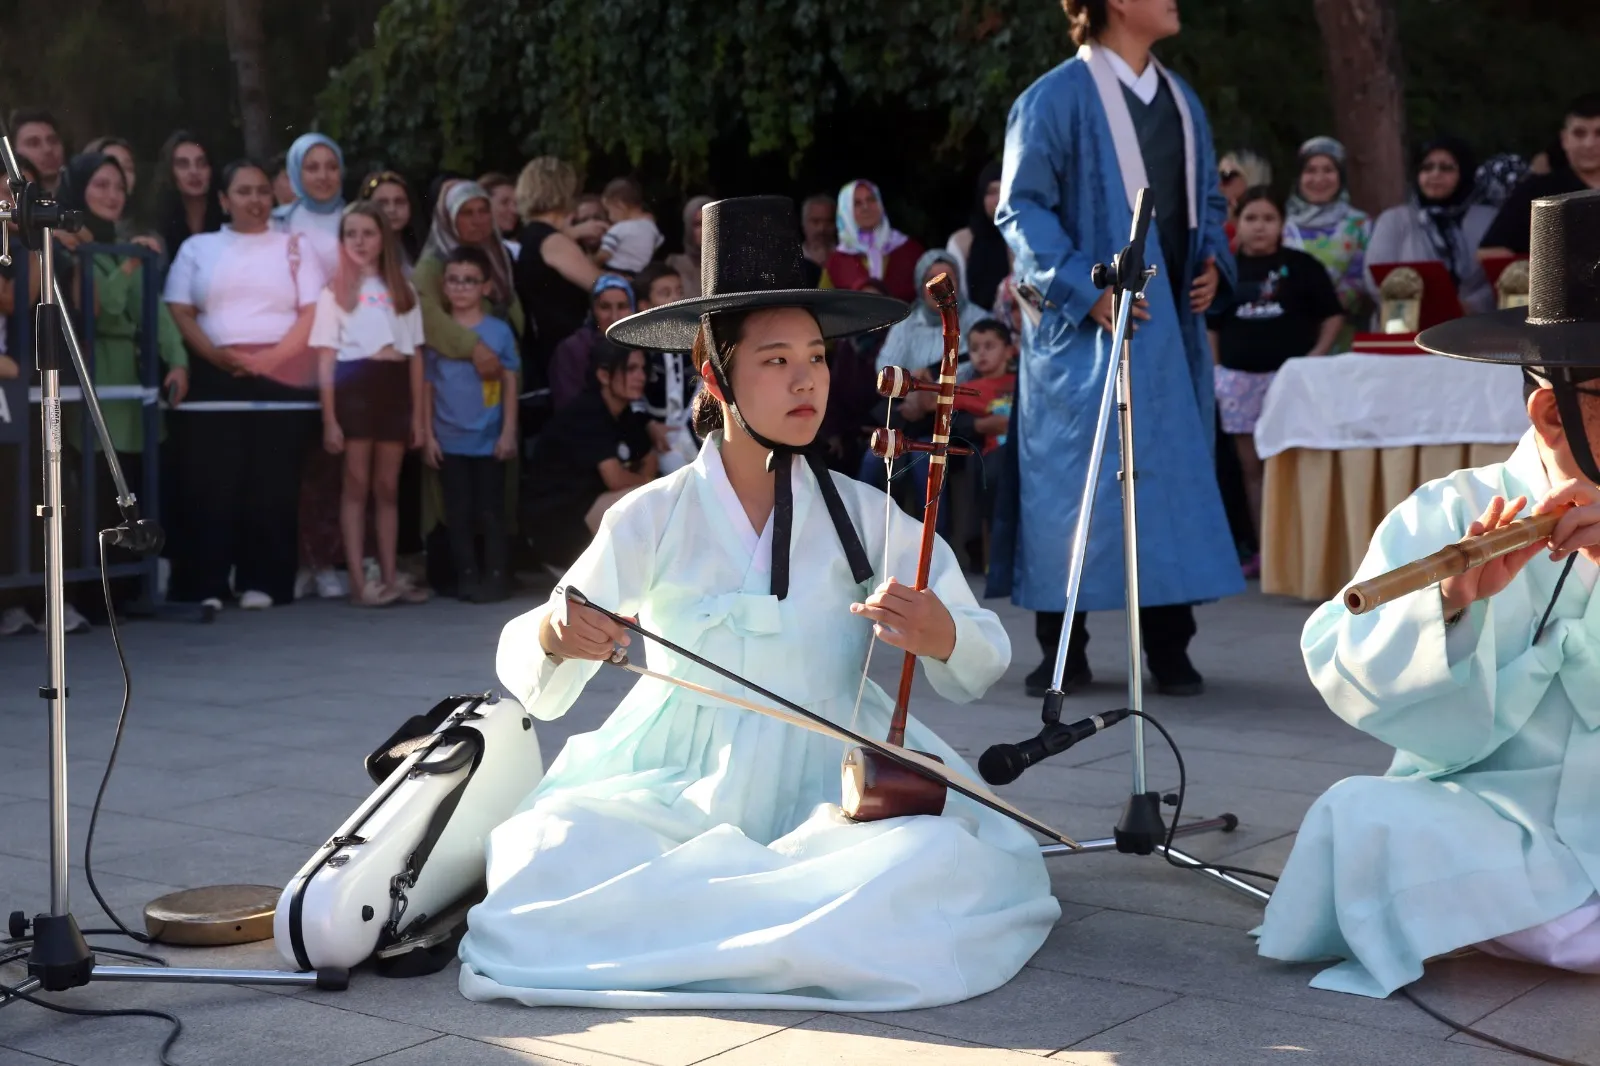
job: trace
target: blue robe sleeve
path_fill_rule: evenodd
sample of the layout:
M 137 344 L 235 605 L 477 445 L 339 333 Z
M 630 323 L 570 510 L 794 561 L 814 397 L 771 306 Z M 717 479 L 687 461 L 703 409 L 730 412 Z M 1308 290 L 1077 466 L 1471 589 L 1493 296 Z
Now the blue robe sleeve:
M 649 587 L 658 537 L 653 494 L 637 493 L 609 509 L 602 518 L 599 530 L 585 551 L 567 571 L 557 589 L 570 586 L 580 590 L 593 603 L 624 616 L 637 616 L 642 591 Z M 496 670 L 503 686 L 533 717 L 549 721 L 564 715 L 602 664 L 596 661 L 572 659 L 557 662 L 545 653 L 538 638 L 545 619 L 566 608 L 566 600 L 553 592 L 549 602 L 512 620 L 504 628 L 497 651 Z M 633 658 L 643 662 L 643 642 L 635 635 L 630 650 Z
M 1476 602 L 1454 626 L 1446 628 L 1441 596 L 1436 586 L 1406 596 L 1356 617 L 1336 599 L 1315 611 L 1302 633 L 1302 650 L 1310 677 L 1333 712 L 1352 726 L 1411 756 L 1401 762 L 1433 777 L 1449 773 L 1478 761 L 1500 741 L 1496 712 L 1503 700 L 1517 700 L 1526 693 L 1504 691 L 1495 650 L 1494 600 Z M 1425 556 L 1465 534 L 1468 503 L 1450 480 L 1426 485 L 1384 519 L 1355 578 L 1360 581 Z
M 1202 192 L 1202 209 L 1199 213 L 1200 226 L 1198 263 L 1203 264 L 1207 257 L 1214 257 L 1220 277 L 1218 298 L 1213 306 L 1225 302 L 1224 295 L 1232 293 L 1237 281 L 1236 266 L 1225 231 L 1228 209 L 1226 198 L 1222 192 L 1210 127 L 1198 98 L 1190 88 L 1189 94 L 1198 148 L 1197 158 Z
M 1090 281 L 1095 257 L 1077 246 L 1061 221 L 1062 195 L 1068 173 L 1074 173 L 1074 133 L 1068 109 L 1046 90 L 1061 87 L 1049 78 L 1023 94 L 1013 105 L 1007 123 L 1000 202 L 995 221 L 1015 254 L 1014 271 L 1018 284 L 1032 285 L 1072 323 L 1083 321 L 1101 294 Z

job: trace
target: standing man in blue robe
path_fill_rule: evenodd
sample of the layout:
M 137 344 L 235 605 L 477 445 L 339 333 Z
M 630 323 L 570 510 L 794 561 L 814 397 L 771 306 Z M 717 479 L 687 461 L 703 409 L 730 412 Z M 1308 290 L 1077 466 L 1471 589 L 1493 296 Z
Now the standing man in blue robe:
M 1017 512 L 1013 522 L 997 516 L 990 592 L 1037 612 L 1037 633 L 1045 659 L 1027 678 L 1028 693 L 1041 696 L 1048 686 L 1064 616 L 1066 563 L 1111 350 L 1111 293 L 1091 284 L 1092 266 L 1109 260 L 1127 242 L 1136 192 L 1148 185 L 1156 207 L 1146 259 L 1160 271 L 1137 309 L 1131 363 L 1141 582 L 1140 616 L 1148 666 L 1160 693 L 1198 695 L 1204 683 L 1186 653 L 1195 629 L 1193 605 L 1240 592 L 1244 583 L 1215 478 L 1213 362 L 1202 318 L 1224 282 L 1231 287 L 1235 269 L 1223 228 L 1227 206 L 1219 188 L 1210 127 L 1194 90 L 1159 64 L 1149 49 L 1180 30 L 1176 0 L 1062 0 L 1080 52 L 1036 81 L 1014 104 L 1008 120 L 998 224 L 1014 254 L 1019 294 L 1027 307 L 1017 398 Z M 1084 612 L 1122 609 L 1126 601 L 1118 472 L 1114 457 L 1100 470 L 1091 533 L 1062 689 L 1069 691 L 1090 681 Z

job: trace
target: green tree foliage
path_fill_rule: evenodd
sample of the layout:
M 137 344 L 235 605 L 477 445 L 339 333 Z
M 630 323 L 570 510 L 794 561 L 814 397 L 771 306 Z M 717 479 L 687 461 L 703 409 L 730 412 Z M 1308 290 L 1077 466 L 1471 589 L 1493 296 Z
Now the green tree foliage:
M 737 158 L 766 172 L 776 160 L 794 177 L 809 171 L 817 154 L 852 156 L 858 170 L 890 155 L 913 155 L 924 164 L 973 167 L 999 149 L 1009 103 L 1034 77 L 1071 54 L 1064 17 L 1054 0 L 592 0 L 390 0 L 379 18 L 374 45 L 335 72 L 320 102 L 329 127 L 354 149 L 416 171 L 512 165 L 535 153 L 557 153 L 584 165 L 598 157 L 663 174 L 682 187 L 713 180 Z M 1551 137 L 1562 101 L 1588 84 L 1597 6 L 1582 0 L 1401 0 L 1409 113 L 1418 132 L 1448 126 L 1490 150 L 1508 147 L 1531 153 Z M 1209 108 L 1220 145 L 1249 144 L 1286 166 L 1301 138 L 1330 127 L 1321 48 L 1309 0 L 1185 0 L 1185 33 L 1160 48 L 1168 62 L 1192 81 Z

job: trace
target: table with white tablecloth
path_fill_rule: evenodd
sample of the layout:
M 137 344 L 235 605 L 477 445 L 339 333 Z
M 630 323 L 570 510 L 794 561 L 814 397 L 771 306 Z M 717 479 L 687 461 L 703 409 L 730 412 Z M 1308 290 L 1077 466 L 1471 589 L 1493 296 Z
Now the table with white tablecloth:
M 1341 590 L 1355 571 L 1380 520 L 1420 485 L 1458 469 L 1503 461 L 1528 428 L 1520 368 L 1422 355 L 1343 355 L 1292 359 L 1276 374 L 1255 432 L 1256 448 L 1265 463 L 1262 526 L 1262 591 L 1310 600 L 1326 600 Z

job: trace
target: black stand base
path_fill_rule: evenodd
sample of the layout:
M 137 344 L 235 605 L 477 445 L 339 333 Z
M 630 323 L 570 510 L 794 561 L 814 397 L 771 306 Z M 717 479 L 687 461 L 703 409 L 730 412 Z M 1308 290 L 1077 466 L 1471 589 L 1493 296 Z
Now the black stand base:
M 1166 839 L 1166 827 L 1160 809 L 1162 796 L 1154 791 L 1130 795 L 1114 831 L 1113 837 L 1118 852 L 1125 854 L 1149 855 Z
M 57 992 L 85 985 L 90 981 L 94 966 L 94 956 L 84 939 L 75 918 L 70 914 L 56 916 L 42 914 L 35 917 L 33 924 L 33 944 L 28 963 L 28 972 L 46 991 Z

